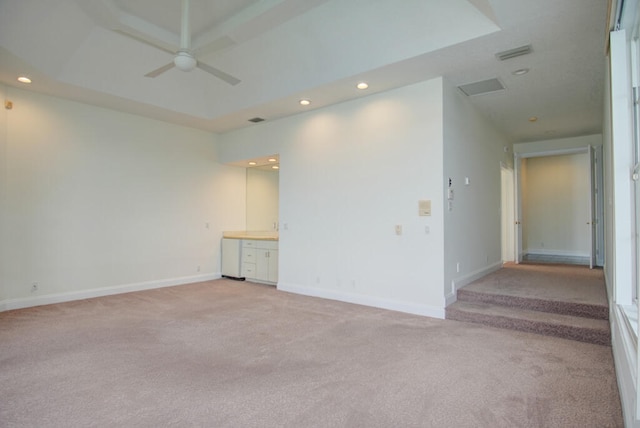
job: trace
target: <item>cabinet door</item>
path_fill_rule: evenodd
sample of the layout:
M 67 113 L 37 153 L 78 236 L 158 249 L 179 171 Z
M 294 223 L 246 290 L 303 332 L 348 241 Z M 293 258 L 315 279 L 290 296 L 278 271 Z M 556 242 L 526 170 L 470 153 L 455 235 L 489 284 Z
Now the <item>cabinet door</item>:
M 272 282 L 277 283 L 278 279 L 278 250 L 269 250 L 268 265 L 269 270 L 268 275 L 268 281 Z
M 257 249 L 256 264 L 256 279 L 264 281 L 269 281 L 269 252 L 272 250 L 264 249 Z

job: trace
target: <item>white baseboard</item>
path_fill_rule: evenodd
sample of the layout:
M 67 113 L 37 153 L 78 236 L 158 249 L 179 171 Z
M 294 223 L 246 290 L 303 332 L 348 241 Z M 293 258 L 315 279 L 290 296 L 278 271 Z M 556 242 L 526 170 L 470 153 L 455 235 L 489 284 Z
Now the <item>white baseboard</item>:
M 158 280 L 114 286 L 60 293 L 24 298 L 11 299 L 0 301 L 0 312 L 17 309 L 65 302 L 132 292 L 173 286 L 217 279 L 221 278 L 221 273 L 214 273 L 212 274 L 207 274 Z
M 453 303 L 457 300 L 456 292 L 460 289 L 476 280 L 481 278 L 489 274 L 502 268 L 503 263 L 500 261 L 472 272 L 463 276 L 456 278 L 451 281 L 451 292 L 445 296 L 445 307 Z
M 418 315 L 426 316 L 434 318 L 444 319 L 444 308 L 401 301 L 390 300 L 381 298 L 351 293 L 344 292 L 336 290 L 330 290 L 278 282 L 277 287 L 278 290 L 303 295 L 356 304 Z
M 523 254 L 528 255 L 560 256 L 565 257 L 582 257 L 589 258 L 590 254 L 586 252 L 574 251 L 561 250 L 547 249 L 527 249 L 523 251 Z

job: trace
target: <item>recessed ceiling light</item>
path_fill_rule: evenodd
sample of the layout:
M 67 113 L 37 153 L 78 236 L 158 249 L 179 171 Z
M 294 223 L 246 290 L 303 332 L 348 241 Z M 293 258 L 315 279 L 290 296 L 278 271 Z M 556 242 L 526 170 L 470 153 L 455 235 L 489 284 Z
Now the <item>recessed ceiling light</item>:
M 539 119 L 537 118 L 539 117 L 533 116 L 528 119 L 531 122 L 535 122 Z
M 250 161 L 248 164 L 252 166 L 254 166 L 258 164 L 254 161 Z
M 269 158 L 268 161 L 269 162 L 277 162 L 277 159 L 273 158 Z
M 32 82 L 31 79 L 25 76 L 19 76 L 17 80 L 22 83 L 26 83 L 27 84 Z
M 311 104 L 311 101 L 307 99 L 302 99 L 299 101 L 300 105 L 307 106 Z
M 513 76 L 514 75 L 520 76 L 526 74 L 531 70 L 528 68 L 521 68 L 523 69 L 519 69 L 512 72 Z
M 272 169 L 277 170 L 279 169 L 279 166 L 275 165 L 274 166 L 273 164 Z
M 370 86 L 365 82 L 361 82 L 356 85 L 357 88 L 363 90 L 368 88 Z

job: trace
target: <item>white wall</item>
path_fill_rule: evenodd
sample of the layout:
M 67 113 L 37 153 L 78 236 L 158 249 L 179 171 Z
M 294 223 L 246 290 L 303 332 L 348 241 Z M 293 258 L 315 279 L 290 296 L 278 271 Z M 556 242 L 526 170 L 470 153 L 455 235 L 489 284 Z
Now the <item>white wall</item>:
M 273 231 L 277 229 L 279 218 L 279 175 L 277 171 L 271 171 L 254 168 L 246 168 L 247 175 L 246 184 L 247 188 L 246 205 L 246 230 L 253 231 Z
M 220 147 L 221 161 L 227 162 L 276 153 L 280 154 L 280 272 L 278 288 L 295 292 L 440 317 L 444 315 L 443 295 L 442 140 L 442 80 L 436 79 L 414 85 L 259 125 L 222 135 Z M 418 217 L 418 201 L 422 199 L 432 199 L 433 216 Z M 402 225 L 403 235 L 395 235 L 395 225 Z
M 3 199 L 0 208 L 5 234 L 2 238 L 3 264 L 1 282 L 5 308 L 26 306 L 132 289 L 186 282 L 213 277 L 220 274 L 219 253 L 221 230 L 242 229 L 245 223 L 245 170 L 217 164 L 214 137 L 209 133 L 11 88 L 5 88 L 7 98 L 13 101 L 14 109 L 5 111 L 1 122 Z M 38 282 L 39 289 L 35 294 L 30 291 L 32 282 Z
M 528 220 L 522 222 L 523 236 L 527 243 L 523 250 L 525 254 L 544 254 L 589 257 L 591 252 L 590 229 L 591 214 L 590 207 L 590 162 L 588 153 L 539 157 L 525 159 L 527 164 L 526 173 L 526 184 L 521 190 L 524 217 Z
M 448 304 L 455 300 L 455 290 L 501 266 L 501 162 L 512 167 L 511 145 L 469 102 L 468 98 L 453 86 L 444 84 L 444 189 L 445 194 L 451 177 L 454 194 L 451 211 L 445 208 L 444 219 L 445 223 L 445 274 L 444 291 Z M 469 185 L 465 184 L 465 177 L 469 177 Z

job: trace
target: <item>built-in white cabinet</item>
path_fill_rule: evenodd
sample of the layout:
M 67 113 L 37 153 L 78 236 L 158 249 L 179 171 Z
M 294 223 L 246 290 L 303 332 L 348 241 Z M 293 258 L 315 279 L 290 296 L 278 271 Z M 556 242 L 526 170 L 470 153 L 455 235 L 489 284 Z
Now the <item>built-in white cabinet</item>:
M 270 242 L 270 248 L 257 248 L 256 277 L 259 280 L 271 283 L 277 283 L 278 277 L 278 250 L 277 243 L 274 242 Z
M 248 280 L 276 284 L 278 279 L 278 242 L 274 241 L 260 240 L 242 240 L 242 266 L 241 270 L 242 276 Z

